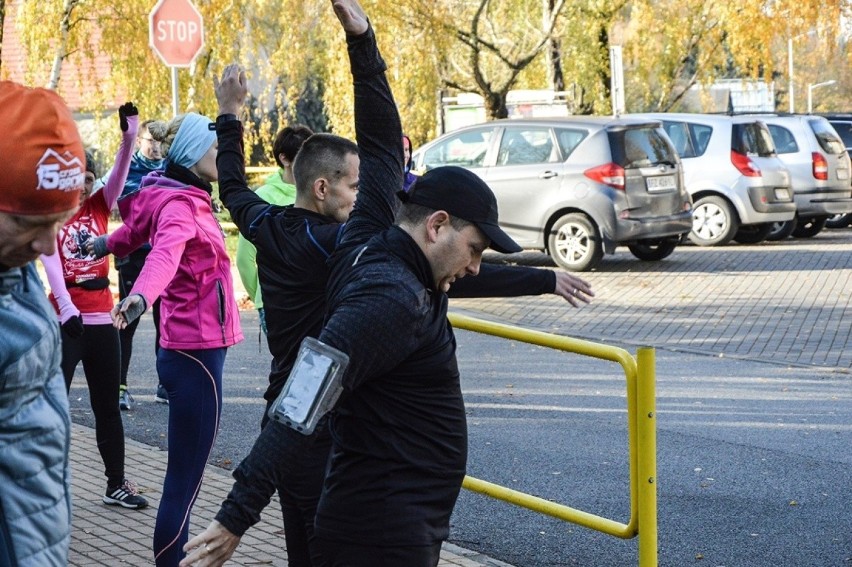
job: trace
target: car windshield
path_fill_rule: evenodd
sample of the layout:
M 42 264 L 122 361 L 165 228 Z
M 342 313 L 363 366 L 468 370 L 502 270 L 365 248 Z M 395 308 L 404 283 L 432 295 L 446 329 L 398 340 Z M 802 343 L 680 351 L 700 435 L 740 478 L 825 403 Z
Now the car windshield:
M 762 157 L 770 157 L 776 155 L 775 148 L 772 137 L 767 127 L 762 122 L 752 122 L 750 123 L 734 124 L 732 135 L 732 150 L 745 155 L 756 155 Z
M 845 145 L 828 121 L 821 119 L 813 119 L 808 122 L 816 137 L 822 149 L 828 153 L 833 154 L 842 154 L 845 150 Z
M 663 164 L 674 165 L 677 161 L 677 156 L 674 149 L 662 129 L 645 126 L 640 127 L 622 128 L 609 130 L 608 134 L 614 162 L 626 169 L 646 167 Z

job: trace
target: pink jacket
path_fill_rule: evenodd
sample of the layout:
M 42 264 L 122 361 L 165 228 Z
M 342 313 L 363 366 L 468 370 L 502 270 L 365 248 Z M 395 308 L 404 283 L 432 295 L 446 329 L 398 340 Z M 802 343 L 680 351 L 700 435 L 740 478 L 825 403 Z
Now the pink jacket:
M 210 195 L 203 190 L 166 177 L 157 171 L 143 178 L 140 191 L 129 199 L 129 213 L 123 226 L 110 235 L 106 246 L 118 257 L 126 256 L 141 245 L 150 241 L 152 249 L 131 292 L 142 294 L 149 306 L 160 296 L 161 300 L 160 314 L 161 336 L 160 344 L 163 348 L 195 350 L 230 346 L 243 340 L 233 288 L 230 259 L 227 254 L 222 230 L 212 212 Z

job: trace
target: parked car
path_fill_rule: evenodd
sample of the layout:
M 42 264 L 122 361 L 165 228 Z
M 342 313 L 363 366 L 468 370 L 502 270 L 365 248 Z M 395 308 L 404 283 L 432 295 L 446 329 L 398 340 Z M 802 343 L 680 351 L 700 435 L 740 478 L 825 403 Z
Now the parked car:
M 772 222 L 792 220 L 796 214 L 788 171 L 777 157 L 768 128 L 758 119 L 723 115 L 664 113 L 634 115 L 660 120 L 682 159 L 686 188 L 693 200 L 694 212 L 693 226 L 689 236 L 690 241 L 699 246 L 721 246 L 733 240 L 742 243 L 752 244 L 765 240 L 772 230 Z
M 574 271 L 594 269 L 605 253 L 612 254 L 618 245 L 626 245 L 637 259 L 653 261 L 668 257 L 692 225 L 692 205 L 683 185 L 681 165 L 676 153 L 658 121 L 593 117 L 572 117 L 552 119 L 498 120 L 453 131 L 419 148 L 413 155 L 414 169 L 421 171 L 447 165 L 464 166 L 479 175 L 493 190 L 497 198 L 502 228 L 526 249 L 546 250 L 559 267 Z
M 852 157 L 852 114 L 848 113 L 839 114 L 835 113 L 833 114 L 823 114 L 841 138 L 846 148 L 847 153 Z M 844 228 L 848 226 L 852 226 L 852 213 L 835 214 L 826 221 L 825 228 Z
M 759 119 L 766 123 L 772 135 L 779 157 L 791 173 L 791 181 L 797 209 L 796 217 L 792 220 L 776 226 L 769 238 L 776 240 L 792 236 L 800 238 L 813 237 L 823 229 L 827 220 L 833 215 L 852 213 L 852 166 L 843 141 L 828 121 L 821 116 L 805 115 L 762 114 Z

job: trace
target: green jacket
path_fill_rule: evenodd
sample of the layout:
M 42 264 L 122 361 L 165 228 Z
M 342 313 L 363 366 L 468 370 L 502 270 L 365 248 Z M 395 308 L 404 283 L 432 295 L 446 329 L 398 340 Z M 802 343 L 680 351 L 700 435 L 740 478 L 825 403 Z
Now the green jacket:
M 238 241 L 236 262 L 240 278 L 246 291 L 258 310 L 263 307 L 256 260 L 256 247 L 240 235 Z M 289 205 L 294 203 L 296 194 L 296 187 L 284 181 L 282 177 L 283 170 L 279 169 L 268 177 L 263 185 L 257 188 L 255 193 L 269 203 L 275 205 Z

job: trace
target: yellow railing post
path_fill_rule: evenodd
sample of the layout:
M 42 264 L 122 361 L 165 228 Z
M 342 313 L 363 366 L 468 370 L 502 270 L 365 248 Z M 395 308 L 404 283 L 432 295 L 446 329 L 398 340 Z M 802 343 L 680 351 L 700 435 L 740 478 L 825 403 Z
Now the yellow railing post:
M 638 375 L 637 380 L 637 419 L 638 485 L 639 567 L 657 567 L 658 562 L 657 515 L 656 437 L 655 375 L 655 348 L 643 347 L 637 350 Z
M 619 363 L 624 370 L 626 382 L 630 485 L 630 520 L 625 524 L 575 509 L 469 476 L 464 479 L 463 486 L 469 490 L 624 539 L 639 536 L 639 567 L 657 567 L 658 557 L 657 524 L 656 453 L 655 350 L 649 346 L 638 349 L 637 357 L 618 347 L 481 320 L 450 312 L 447 319 L 457 328 L 556 349 Z

